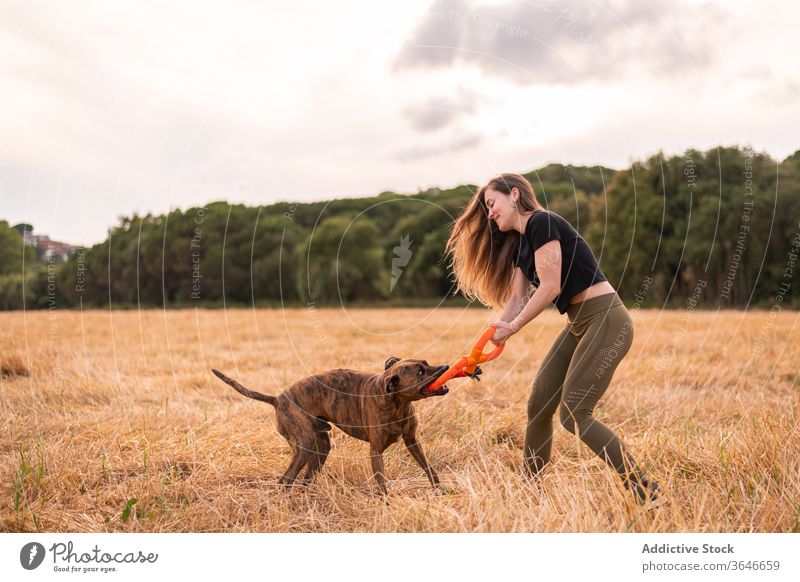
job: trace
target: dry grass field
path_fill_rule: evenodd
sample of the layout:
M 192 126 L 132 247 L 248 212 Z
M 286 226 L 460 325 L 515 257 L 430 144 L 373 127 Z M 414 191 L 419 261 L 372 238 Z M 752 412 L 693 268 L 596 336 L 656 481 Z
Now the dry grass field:
M 670 503 L 649 512 L 636 507 L 614 473 L 555 421 L 554 459 L 538 487 L 523 480 L 521 447 L 528 394 L 535 372 L 567 317 L 546 311 L 509 341 L 503 356 L 484 366 L 483 382 L 452 380 L 448 396 L 417 402 L 421 441 L 446 488 L 438 495 L 400 442 L 387 450 L 388 503 L 377 497 L 370 475 L 367 445 L 333 429 L 333 452 L 313 485 L 286 490 L 275 483 L 289 462 L 289 446 L 276 432 L 272 407 L 240 396 L 208 371 L 216 366 L 255 390 L 274 394 L 305 375 L 339 367 L 380 371 L 387 356 L 422 357 L 433 363 L 449 363 L 465 352 L 492 316 L 485 309 L 378 309 L 68 311 L 0 313 L 0 531 L 96 532 L 315 531 L 479 532 L 556 531 L 585 532 L 795 532 L 800 531 L 800 340 L 797 311 L 702 312 L 630 310 L 636 326 L 634 344 L 595 413 L 616 431 L 640 463 L 665 487 Z

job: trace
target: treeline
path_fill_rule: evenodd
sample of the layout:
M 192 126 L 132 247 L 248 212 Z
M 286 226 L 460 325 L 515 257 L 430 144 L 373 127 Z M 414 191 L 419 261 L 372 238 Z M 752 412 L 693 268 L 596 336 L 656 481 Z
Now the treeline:
M 436 304 L 443 300 L 458 301 L 443 251 L 452 223 L 475 191 L 475 185 L 464 185 L 448 190 L 432 189 L 411 196 L 387 192 L 374 197 L 311 203 L 277 203 L 257 208 L 218 202 L 165 214 L 123 217 L 103 242 L 73 253 L 65 263 L 38 259 L 32 249 L 23 245 L 19 233 L 0 221 L 0 309 L 108 306 L 176 307 L 222 305 Z M 606 275 L 626 302 L 649 306 L 685 306 L 691 302 L 712 307 L 793 304 L 800 268 L 796 261 L 800 243 L 800 152 L 781 162 L 746 148 L 719 148 L 703 152 L 690 150 L 679 156 L 656 155 L 625 170 L 549 165 L 528 175 L 542 204 L 569 220 L 589 242 Z

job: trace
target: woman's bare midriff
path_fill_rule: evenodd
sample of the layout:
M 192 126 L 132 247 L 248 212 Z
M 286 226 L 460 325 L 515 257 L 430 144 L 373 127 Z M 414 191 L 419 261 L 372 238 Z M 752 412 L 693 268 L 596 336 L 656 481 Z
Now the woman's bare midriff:
M 577 303 L 583 301 L 599 296 L 616 292 L 612 285 L 607 281 L 603 281 L 598 283 L 597 283 L 575 295 L 569 302 L 571 304 Z

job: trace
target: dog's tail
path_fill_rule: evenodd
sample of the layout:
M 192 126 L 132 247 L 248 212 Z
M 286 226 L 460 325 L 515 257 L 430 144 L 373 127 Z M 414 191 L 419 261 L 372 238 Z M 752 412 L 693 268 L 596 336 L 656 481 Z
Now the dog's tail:
M 212 372 L 223 381 L 233 387 L 236 391 L 245 396 L 254 399 L 276 406 L 276 397 L 249 390 L 235 380 L 227 376 L 216 369 L 212 369 Z

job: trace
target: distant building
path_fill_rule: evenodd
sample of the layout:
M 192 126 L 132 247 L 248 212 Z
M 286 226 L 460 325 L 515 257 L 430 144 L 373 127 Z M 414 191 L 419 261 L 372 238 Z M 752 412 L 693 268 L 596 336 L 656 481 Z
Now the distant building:
M 29 230 L 25 230 L 23 234 L 24 243 L 38 249 L 41 255 L 45 260 L 49 260 L 52 256 L 61 260 L 66 261 L 71 253 L 75 250 L 75 247 L 66 243 L 52 240 L 46 235 L 35 235 Z

